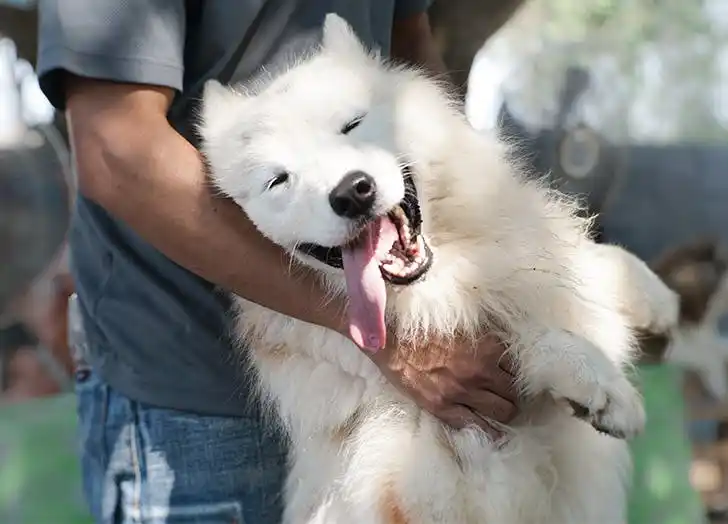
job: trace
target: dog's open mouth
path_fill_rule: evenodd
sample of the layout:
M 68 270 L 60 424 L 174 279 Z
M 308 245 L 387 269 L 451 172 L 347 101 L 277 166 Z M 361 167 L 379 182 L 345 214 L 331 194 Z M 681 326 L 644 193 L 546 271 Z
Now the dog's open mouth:
M 387 219 L 394 227 L 396 238 L 391 247 L 380 259 L 380 270 L 383 277 L 390 282 L 397 285 L 408 285 L 420 279 L 430 267 L 432 262 L 432 254 L 429 247 L 420 232 L 411 227 L 412 222 L 401 205 L 396 207 L 387 215 Z
M 316 244 L 304 243 L 299 246 L 300 251 L 332 267 L 344 268 L 343 251 L 354 250 L 365 242 L 372 242 L 371 228 L 379 229 L 377 236 L 379 246 L 376 253 L 382 278 L 396 285 L 410 285 L 425 275 L 432 265 L 432 253 L 421 233 L 422 220 L 417 192 L 410 172 L 406 169 L 403 173 L 405 184 L 405 196 L 401 203 L 383 217 L 376 217 L 364 223 L 358 234 L 345 246 L 327 247 Z M 393 237 L 393 241 L 387 250 L 385 243 Z
M 359 346 L 376 351 L 385 345 L 386 335 L 385 320 L 386 292 L 385 281 L 398 285 L 410 285 L 424 276 L 432 265 L 433 255 L 421 231 L 422 221 L 417 192 L 410 173 L 406 170 L 403 174 L 405 185 L 405 198 L 385 215 L 374 217 L 365 221 L 354 238 L 342 246 L 326 247 L 314 244 L 301 244 L 300 251 L 330 266 L 343 269 L 346 280 L 349 305 L 350 335 Z

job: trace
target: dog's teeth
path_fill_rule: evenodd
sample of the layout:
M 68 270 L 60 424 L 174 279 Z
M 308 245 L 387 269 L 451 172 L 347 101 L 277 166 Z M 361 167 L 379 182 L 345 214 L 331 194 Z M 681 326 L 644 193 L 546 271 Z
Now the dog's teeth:
M 381 259 L 380 264 L 381 268 L 392 276 L 404 278 L 408 277 L 417 272 L 423 265 L 426 259 L 426 251 L 424 242 L 422 237 L 419 234 L 414 240 L 403 246 L 400 241 L 396 241 L 388 253 Z M 403 224 L 400 231 L 401 235 L 400 239 L 407 240 L 410 238 L 410 229 L 407 224 Z

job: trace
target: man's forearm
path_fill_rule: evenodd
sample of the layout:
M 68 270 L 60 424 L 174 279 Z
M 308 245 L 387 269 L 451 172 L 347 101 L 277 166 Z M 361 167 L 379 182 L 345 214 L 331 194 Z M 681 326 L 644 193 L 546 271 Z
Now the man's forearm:
M 140 235 L 175 262 L 217 285 L 272 310 L 343 333 L 347 332 L 343 302 L 327 298 L 312 272 L 301 267 L 295 268 L 284 252 L 261 236 L 239 207 L 227 198 L 215 197 L 203 170 L 202 160 L 196 149 L 170 127 L 163 116 L 172 97 L 169 92 L 160 100 L 164 107 L 140 108 L 134 105 L 136 96 L 148 102 L 151 87 L 139 88 L 138 92 L 126 86 L 104 83 L 100 96 L 98 82 L 74 78 L 70 84 L 75 95 L 69 98 L 69 122 L 79 175 L 79 187 L 82 193 L 128 224 Z M 398 21 L 394 29 L 392 51 L 397 58 L 422 65 L 436 72 L 444 72 L 444 65 L 434 45 L 426 17 Z
M 106 130 L 103 136 L 74 127 L 74 114 L 70 112 L 70 123 L 78 166 L 81 191 L 128 224 L 140 235 L 175 262 L 225 289 L 268 308 L 302 320 L 345 333 L 342 303 L 329 300 L 311 274 L 302 268 L 293 270 L 289 259 L 282 250 L 261 236 L 239 207 L 226 198 L 216 197 L 203 172 L 203 166 L 199 153 L 162 119 L 152 119 L 148 122 L 138 122 L 135 129 L 124 129 L 124 125 Z

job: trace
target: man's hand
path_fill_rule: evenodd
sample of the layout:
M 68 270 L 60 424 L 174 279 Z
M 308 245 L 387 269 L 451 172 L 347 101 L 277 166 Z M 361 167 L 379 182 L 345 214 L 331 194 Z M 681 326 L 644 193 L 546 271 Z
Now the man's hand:
M 474 348 L 472 342 L 464 339 L 435 341 L 431 340 L 423 347 L 394 342 L 371 357 L 389 380 L 421 407 L 453 427 L 460 428 L 470 424 L 478 425 L 495 437 L 500 436 L 498 429 L 489 423 L 489 419 L 503 425 L 508 424 L 517 414 L 517 393 L 514 383 L 515 365 L 506 353 L 506 348 L 495 336 L 489 335 L 480 339 Z

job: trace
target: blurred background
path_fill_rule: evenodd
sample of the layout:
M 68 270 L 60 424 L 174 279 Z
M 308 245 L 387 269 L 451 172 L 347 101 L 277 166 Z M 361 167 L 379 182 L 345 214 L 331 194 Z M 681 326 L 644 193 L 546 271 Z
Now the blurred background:
M 640 363 L 634 375 L 644 395 L 648 413 L 648 431 L 632 443 L 635 467 L 630 503 L 630 524 L 728 523 L 728 249 L 728 0 L 437 0 L 430 9 L 434 33 L 455 81 L 468 89 L 467 112 L 475 128 L 500 133 L 515 146 L 513 153 L 564 191 L 581 195 L 592 212 L 599 213 L 598 228 L 602 241 L 622 244 L 646 261 L 681 298 L 680 325 L 670 334 L 643 333 Z M 63 116 L 55 113 L 39 90 L 33 70 L 37 21 L 32 0 L 0 0 L 0 524 L 80 524 L 88 522 L 83 506 L 75 447 L 74 372 L 66 340 L 67 301 L 73 290 L 65 253 L 65 235 L 73 199 L 73 180 Z

